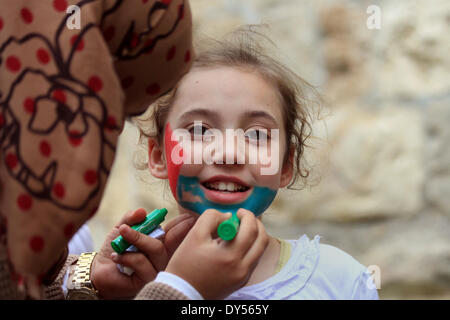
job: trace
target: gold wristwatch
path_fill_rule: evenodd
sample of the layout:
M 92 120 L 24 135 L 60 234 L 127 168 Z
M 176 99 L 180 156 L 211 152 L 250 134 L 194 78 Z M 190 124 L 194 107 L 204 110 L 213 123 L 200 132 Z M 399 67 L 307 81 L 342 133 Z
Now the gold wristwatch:
M 99 300 L 98 292 L 92 284 L 90 275 L 91 267 L 92 262 L 97 252 L 88 252 L 86 253 L 82 253 L 74 267 L 69 271 L 68 285 L 67 286 L 68 292 L 67 299 L 72 300 Z

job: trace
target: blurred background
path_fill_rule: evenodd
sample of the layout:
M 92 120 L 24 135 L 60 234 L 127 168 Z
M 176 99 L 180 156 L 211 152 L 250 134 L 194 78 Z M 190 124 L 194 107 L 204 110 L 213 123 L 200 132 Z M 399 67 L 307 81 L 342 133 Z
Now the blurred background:
M 450 4 L 449 0 L 399 0 L 395 1 L 331 0 L 191 0 L 195 34 L 219 38 L 244 24 L 267 24 L 266 33 L 276 44 L 284 62 L 299 75 L 315 86 L 324 97 L 323 118 L 314 124 L 312 146 L 306 156 L 313 168 L 309 185 L 300 191 L 280 190 L 275 201 L 262 218 L 270 235 L 295 240 L 305 233 L 311 238 L 318 233 L 322 242 L 336 246 L 349 253 L 366 266 L 378 266 L 380 273 L 380 299 L 450 299 Z M 106 234 L 127 210 L 143 207 L 148 209 L 167 207 L 172 216 L 176 215 L 174 201 L 169 190 L 163 182 L 135 169 L 133 163 L 138 141 L 138 130 L 128 122 L 119 141 L 117 156 L 104 198 L 97 214 L 89 223 L 96 249 L 100 248 Z

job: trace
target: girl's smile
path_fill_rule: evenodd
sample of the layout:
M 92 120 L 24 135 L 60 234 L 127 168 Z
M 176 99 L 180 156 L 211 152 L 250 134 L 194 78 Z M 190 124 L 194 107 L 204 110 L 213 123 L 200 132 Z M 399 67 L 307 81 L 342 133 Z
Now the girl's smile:
M 231 176 L 219 175 L 200 182 L 200 186 L 204 192 L 207 199 L 213 202 L 221 204 L 232 204 L 239 203 L 245 201 L 249 197 L 253 190 L 253 188 L 238 178 Z

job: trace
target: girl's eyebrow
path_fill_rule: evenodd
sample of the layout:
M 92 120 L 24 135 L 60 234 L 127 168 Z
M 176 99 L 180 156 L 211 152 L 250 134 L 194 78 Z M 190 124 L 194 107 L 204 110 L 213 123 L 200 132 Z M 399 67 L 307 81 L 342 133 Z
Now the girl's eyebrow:
M 197 108 L 195 109 L 194 109 L 187 111 L 180 116 L 181 119 L 189 117 L 198 116 L 203 116 L 209 118 L 210 118 L 213 120 L 219 120 L 219 116 L 218 113 L 215 112 L 208 109 L 202 108 Z
M 245 111 L 243 115 L 246 118 L 263 118 L 267 119 L 272 122 L 276 126 L 278 125 L 276 120 L 273 116 L 268 113 L 264 111 L 256 110 L 252 110 L 254 111 Z
M 180 116 L 181 120 L 189 117 L 194 117 L 203 116 L 217 122 L 220 120 L 217 112 L 204 108 L 197 108 L 187 111 Z M 248 110 L 243 113 L 243 118 L 249 119 L 256 118 L 264 118 L 268 120 L 273 123 L 276 127 L 278 125 L 276 120 L 273 116 L 268 113 L 264 111 L 258 110 Z

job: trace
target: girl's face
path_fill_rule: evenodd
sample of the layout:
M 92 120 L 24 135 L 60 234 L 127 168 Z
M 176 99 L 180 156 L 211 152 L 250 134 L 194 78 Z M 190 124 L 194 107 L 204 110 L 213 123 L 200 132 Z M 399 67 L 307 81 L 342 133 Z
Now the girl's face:
M 209 203 L 217 204 L 218 208 L 230 208 L 241 203 L 260 202 L 254 195 L 268 195 L 260 190 L 274 190 L 272 201 L 277 189 L 285 186 L 292 180 L 292 161 L 283 162 L 287 149 L 282 109 L 279 97 L 275 88 L 257 73 L 231 67 L 217 67 L 215 68 L 198 68 L 191 71 L 183 78 L 177 90 L 176 96 L 169 113 L 165 130 L 165 146 L 159 146 L 153 141 L 149 141 L 149 167 L 152 174 L 156 177 L 169 180 L 174 195 L 185 211 L 198 211 L 189 206 L 183 206 L 184 200 L 196 202 L 201 201 L 199 194 Z M 171 131 L 182 131 L 190 133 L 189 148 L 183 148 L 185 159 L 192 159 L 177 167 L 172 158 L 173 143 L 168 143 Z M 215 140 L 216 136 L 208 141 L 202 140 L 201 136 L 194 137 L 194 132 L 199 133 L 218 132 L 222 134 L 222 140 Z M 196 181 L 198 192 L 191 193 L 189 188 L 179 186 L 181 178 Z M 222 149 L 210 148 L 214 140 Z M 267 133 L 267 145 L 261 145 L 261 141 Z M 237 134 L 227 136 L 227 131 Z M 205 162 L 205 154 L 211 156 Z M 260 155 L 268 157 L 265 161 Z

